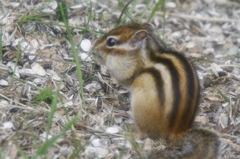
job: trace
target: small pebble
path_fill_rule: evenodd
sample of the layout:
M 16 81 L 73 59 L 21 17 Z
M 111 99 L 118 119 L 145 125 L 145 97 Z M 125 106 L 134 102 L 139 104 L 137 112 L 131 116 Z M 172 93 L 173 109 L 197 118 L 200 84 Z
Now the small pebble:
M 9 85 L 8 81 L 7 81 L 3 79 L 1 79 L 0 82 L 0 86 L 8 86 Z
M 13 123 L 9 121 L 5 122 L 3 124 L 3 129 L 10 129 L 14 127 Z
M 110 127 L 106 129 L 106 133 L 113 134 L 115 134 L 119 132 L 119 129 L 115 127 Z
M 91 59 L 87 53 L 80 53 L 80 59 L 84 61 L 91 61 Z
M 166 4 L 166 8 L 170 8 L 171 9 L 176 8 L 177 4 L 176 6 L 176 3 L 172 2 L 167 2 Z
M 100 147 L 101 146 L 100 139 L 93 139 L 91 142 L 92 146 L 96 147 Z
M 91 46 L 91 41 L 87 39 L 86 39 L 82 40 L 82 41 L 80 45 L 83 51 L 88 52 L 90 50 Z
M 46 71 L 44 69 L 41 65 L 37 63 L 33 63 L 32 66 L 31 65 L 33 71 L 37 74 L 41 76 L 45 76 L 46 75 Z

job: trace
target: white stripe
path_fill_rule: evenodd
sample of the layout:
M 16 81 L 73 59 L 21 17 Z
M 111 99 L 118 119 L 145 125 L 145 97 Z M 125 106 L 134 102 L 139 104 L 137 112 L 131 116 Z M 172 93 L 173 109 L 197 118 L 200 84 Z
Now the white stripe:
M 174 98 L 173 94 L 172 83 L 170 71 L 167 68 L 167 67 L 162 64 L 155 64 L 154 66 L 161 74 L 161 75 L 163 82 L 163 87 L 165 98 L 165 104 L 164 106 L 167 117 L 170 112 L 171 114 L 173 102 Z

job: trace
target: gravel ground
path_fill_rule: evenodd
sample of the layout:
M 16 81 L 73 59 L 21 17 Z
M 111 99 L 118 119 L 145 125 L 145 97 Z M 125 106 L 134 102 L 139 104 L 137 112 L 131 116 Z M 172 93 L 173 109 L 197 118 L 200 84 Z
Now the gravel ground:
M 105 32 L 115 27 L 118 19 L 127 1 L 110 1 L 85 0 L 66 1 L 68 19 L 81 66 L 83 85 L 79 84 L 76 63 L 64 23 L 58 21 L 57 2 L 46 3 L 42 1 L 34 0 L 17 1 L 1 0 L 0 5 L 0 35 L 2 35 L 2 57 L 0 67 L 0 158 L 102 158 L 106 159 L 115 158 L 122 158 L 127 159 L 136 156 L 151 153 L 152 150 L 161 150 L 171 154 L 179 153 L 179 148 L 173 148 L 163 141 L 153 141 L 148 138 L 140 139 L 137 134 L 131 115 L 128 90 L 122 87 L 110 76 L 105 67 L 97 65 L 93 60 L 89 50 L 94 41 Z M 166 2 L 166 14 L 159 8 L 150 22 L 155 25 L 157 34 L 171 48 L 183 53 L 191 60 L 197 71 L 201 86 L 201 94 L 200 107 L 193 127 L 203 127 L 211 130 L 219 135 L 221 143 L 219 150 L 219 159 L 235 159 L 240 158 L 240 2 L 224 0 L 186 0 L 180 3 L 180 0 Z M 123 23 L 146 22 L 157 2 L 154 1 L 148 5 L 147 1 L 133 1 L 129 6 L 125 15 L 130 13 Z M 55 113 L 51 115 L 52 99 L 52 92 L 59 92 Z M 46 146 L 46 135 L 50 139 L 59 136 L 50 147 Z M 67 129 L 68 124 L 78 115 L 77 121 Z M 41 99 L 36 100 L 42 89 Z

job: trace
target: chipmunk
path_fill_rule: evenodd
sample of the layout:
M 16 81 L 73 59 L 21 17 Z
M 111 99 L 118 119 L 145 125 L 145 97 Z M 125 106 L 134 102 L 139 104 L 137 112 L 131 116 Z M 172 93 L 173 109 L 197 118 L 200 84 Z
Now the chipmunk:
M 200 88 L 197 75 L 191 63 L 181 53 L 167 49 L 154 33 L 154 26 L 148 22 L 141 24 L 135 24 L 123 25 L 112 30 L 97 40 L 93 46 L 96 56 L 96 60 L 98 63 L 106 66 L 112 76 L 121 84 L 129 88 L 131 93 L 131 107 L 135 123 L 141 133 L 146 135 L 153 139 L 160 138 L 169 138 L 173 139 L 183 137 L 192 143 L 193 151 L 181 155 L 174 158 L 205 159 L 212 159 L 217 158 L 218 136 L 214 133 L 204 129 L 197 129 L 191 128 L 196 115 L 198 104 Z M 164 158 L 162 155 L 155 158 Z

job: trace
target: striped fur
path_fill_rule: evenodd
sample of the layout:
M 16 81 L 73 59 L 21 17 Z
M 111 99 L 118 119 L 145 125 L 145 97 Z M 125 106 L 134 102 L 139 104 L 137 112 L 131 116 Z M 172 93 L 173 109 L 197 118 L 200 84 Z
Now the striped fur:
M 95 49 L 104 60 L 102 64 L 106 65 L 112 76 L 116 78 L 120 83 L 131 87 L 132 93 L 132 106 L 135 120 L 141 131 L 147 131 L 146 133 L 151 136 L 158 137 L 160 133 L 165 136 L 176 135 L 180 134 L 188 130 L 192 125 L 196 112 L 199 93 L 198 79 L 194 70 L 191 64 L 184 56 L 177 52 L 171 51 L 166 49 L 158 38 L 153 33 L 152 25 L 145 24 L 143 25 L 129 25 L 120 27 L 112 30 L 97 41 L 95 45 Z M 156 124 L 161 125 L 152 131 L 151 128 L 147 128 L 143 125 L 144 121 L 136 119 L 137 114 L 136 114 L 138 108 L 141 107 L 140 111 L 144 111 L 149 106 L 153 112 L 157 112 L 157 116 L 163 117 Z M 143 106 L 139 106 L 139 104 L 134 102 L 137 99 L 145 97 L 147 91 L 140 93 L 135 92 L 142 88 L 143 81 L 136 82 L 136 78 L 144 78 L 143 75 L 149 76 L 153 79 L 152 82 L 144 83 L 146 85 L 146 89 L 153 85 L 156 90 L 156 99 L 150 97 L 144 100 L 145 101 Z M 134 37 L 137 31 L 143 29 L 149 34 L 142 40 L 136 41 L 137 45 L 133 46 Z M 106 41 L 110 38 L 115 38 L 118 43 L 114 46 L 107 46 Z M 154 105 L 156 105 L 156 109 L 152 109 L 152 106 L 147 103 L 151 100 L 154 100 Z M 148 118 L 152 114 L 141 114 L 140 118 Z M 152 127 L 152 124 L 146 124 L 146 126 Z
M 199 85 L 196 73 L 190 62 L 181 54 L 167 49 L 164 45 L 153 33 L 153 27 L 148 22 L 140 25 L 136 24 L 121 26 L 112 30 L 99 39 L 97 41 L 94 46 L 95 52 L 97 52 L 96 60 L 101 64 L 105 65 L 111 74 L 121 84 L 129 87 L 131 91 L 131 105 L 135 122 L 140 131 L 152 138 L 167 137 L 174 137 L 179 136 L 190 129 L 194 120 L 198 106 L 199 92 Z M 114 38 L 116 45 L 111 46 L 106 42 L 110 38 Z

